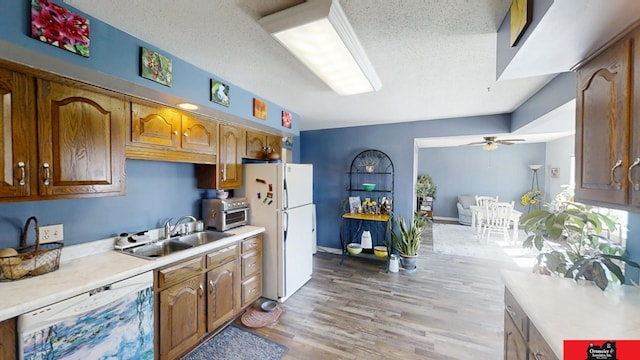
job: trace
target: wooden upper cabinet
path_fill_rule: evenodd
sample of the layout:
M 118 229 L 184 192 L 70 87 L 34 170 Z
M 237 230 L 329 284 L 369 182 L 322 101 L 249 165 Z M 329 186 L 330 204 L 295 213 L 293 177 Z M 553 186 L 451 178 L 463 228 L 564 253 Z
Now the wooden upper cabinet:
M 282 136 L 268 135 L 267 138 L 267 146 L 273 151 L 280 155 L 282 154 Z
M 246 142 L 246 157 L 254 159 L 264 159 L 269 152 L 273 151 L 281 155 L 282 148 L 281 150 L 282 137 L 254 131 L 247 131 Z
M 129 158 L 148 160 L 172 161 L 202 164 L 216 164 L 218 121 L 202 118 L 176 110 L 172 108 L 156 104 L 140 102 L 131 102 L 131 118 L 130 135 L 127 142 L 126 155 Z
M 225 124 L 221 124 L 219 130 L 219 145 L 217 170 L 219 182 L 215 188 L 220 189 L 235 189 L 242 187 L 242 158 L 245 152 L 245 131 L 241 128 Z
M 265 151 L 267 147 L 267 135 L 263 133 L 251 131 L 246 131 L 246 154 L 248 158 L 257 159 L 264 159 L 266 154 Z
M 25 75 L 5 69 L 0 69 L 0 145 L 0 194 L 0 198 L 13 197 L 22 197 L 31 195 L 32 189 L 32 182 L 36 181 L 35 138 L 35 111 L 33 79 Z
M 631 128 L 629 154 L 629 163 L 628 174 L 630 198 L 629 202 L 632 211 L 638 211 L 640 208 L 640 29 L 636 29 L 633 34 L 633 55 L 632 53 L 633 64 L 632 68 L 634 72 L 632 77 L 633 91 L 633 97 L 631 113 Z
M 41 195 L 77 195 L 81 196 L 122 195 L 125 189 L 124 156 L 125 122 L 128 112 L 128 106 L 124 98 L 118 98 L 79 88 L 39 79 L 37 83 L 38 133 L 38 147 L 39 191 Z
M 182 115 L 182 148 L 187 150 L 212 154 L 216 154 L 217 150 L 217 122 L 197 118 L 188 115 Z
M 614 204 L 623 206 L 627 204 L 628 189 L 629 147 L 631 99 L 631 56 L 632 42 L 628 37 L 618 42 L 582 67 L 577 73 L 576 150 L 576 183 L 575 196 L 577 201 Z
M 165 107 L 163 108 L 145 105 L 133 102 L 131 105 L 131 142 L 135 143 L 165 146 L 175 148 L 180 147 L 181 115 L 177 110 Z

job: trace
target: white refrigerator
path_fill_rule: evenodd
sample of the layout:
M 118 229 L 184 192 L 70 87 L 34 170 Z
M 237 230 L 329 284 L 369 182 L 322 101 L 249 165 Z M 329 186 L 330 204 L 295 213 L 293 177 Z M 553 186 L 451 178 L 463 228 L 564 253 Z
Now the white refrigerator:
M 315 216 L 313 200 L 313 167 L 309 164 L 270 163 L 272 164 L 243 164 L 243 193 L 250 205 L 249 224 L 266 228 L 263 239 L 263 296 L 282 303 L 311 279 L 312 271 L 313 244 L 315 237 Z

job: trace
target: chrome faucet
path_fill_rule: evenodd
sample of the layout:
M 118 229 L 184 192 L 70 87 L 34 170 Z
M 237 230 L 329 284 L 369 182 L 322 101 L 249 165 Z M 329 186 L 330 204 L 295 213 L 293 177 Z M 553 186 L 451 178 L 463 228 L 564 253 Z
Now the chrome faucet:
M 184 215 L 177 220 L 173 227 L 172 227 L 170 223 L 173 218 L 170 218 L 164 225 L 165 238 L 168 239 L 173 236 L 177 232 L 176 230 L 180 224 L 183 220 L 188 219 L 193 220 L 191 221 L 196 222 L 197 220 L 196 218 L 190 215 Z

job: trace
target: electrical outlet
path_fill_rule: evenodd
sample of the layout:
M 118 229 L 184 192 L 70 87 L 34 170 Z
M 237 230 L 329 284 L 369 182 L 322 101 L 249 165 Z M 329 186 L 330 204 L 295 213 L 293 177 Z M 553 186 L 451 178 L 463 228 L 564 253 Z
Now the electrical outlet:
M 42 226 L 39 229 L 39 235 L 40 239 L 39 240 L 41 244 L 60 241 L 63 241 L 63 224 L 58 224 L 54 225 Z

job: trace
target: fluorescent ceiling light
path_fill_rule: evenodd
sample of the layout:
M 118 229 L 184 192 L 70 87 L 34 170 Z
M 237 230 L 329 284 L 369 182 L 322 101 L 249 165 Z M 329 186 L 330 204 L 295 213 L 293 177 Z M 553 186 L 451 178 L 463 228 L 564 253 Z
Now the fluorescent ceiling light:
M 491 142 L 492 143 L 487 143 L 483 145 L 482 149 L 488 151 L 492 151 L 497 149 L 498 147 L 499 146 L 495 143 Z
M 381 89 L 381 82 L 358 40 L 342 8 L 337 0 L 311 0 L 304 3 L 264 17 L 259 22 L 269 33 L 339 95 L 351 95 L 375 91 Z

